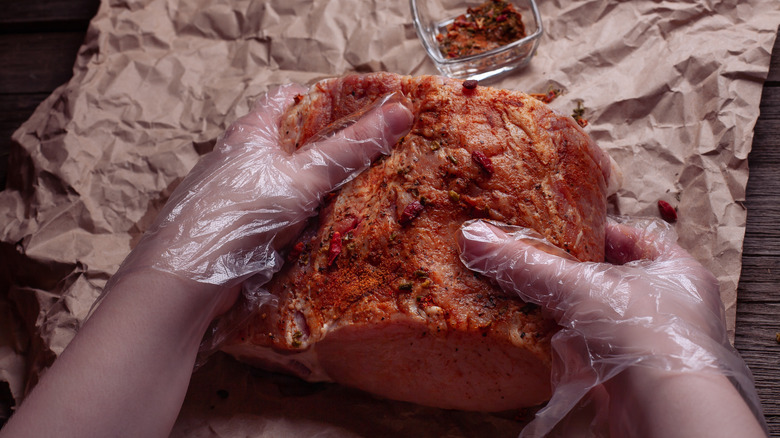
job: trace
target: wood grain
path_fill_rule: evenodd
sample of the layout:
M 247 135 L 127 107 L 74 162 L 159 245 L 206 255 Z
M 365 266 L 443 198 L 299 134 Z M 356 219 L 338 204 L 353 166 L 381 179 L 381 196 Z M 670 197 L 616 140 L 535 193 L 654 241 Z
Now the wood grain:
M 775 44 L 768 78 L 764 86 L 760 108 L 761 113 L 754 130 L 753 147 L 748 159 L 750 172 L 746 193 L 747 222 L 743 247 L 743 264 L 738 294 L 735 344 L 753 373 L 771 436 L 780 436 L 780 344 L 775 339 L 780 330 L 780 37 Z
M 0 82 L 0 190 L 4 189 L 8 172 L 8 158 L 11 133 L 28 119 L 38 105 L 57 87 L 70 79 L 77 52 L 84 39 L 89 22 L 98 9 L 100 0 L 25 0 L 21 1 L 4 1 L 0 15 Z M 12 413 L 13 401 L 7 384 L 0 382 L 0 428 Z
M 3 5 L 3 12 L 0 16 L 0 33 L 37 33 L 70 30 L 83 32 L 98 9 L 99 1 L 95 0 L 25 0 L 21 1 L 5 1 Z
M 11 95 L 35 93 L 49 93 L 72 77 L 72 68 L 79 48 L 83 42 L 85 36 L 83 32 L 53 32 L 40 34 L 0 34 L 0 65 L 4 66 L 0 71 L 0 95 Z
M 778 51 L 780 47 L 780 38 L 776 38 L 775 42 L 770 63 L 770 68 L 769 73 L 767 79 L 768 82 L 780 82 L 780 56 L 778 56 Z M 773 84 L 773 86 L 779 86 L 780 84 Z M 775 107 L 776 110 L 780 111 L 780 108 Z

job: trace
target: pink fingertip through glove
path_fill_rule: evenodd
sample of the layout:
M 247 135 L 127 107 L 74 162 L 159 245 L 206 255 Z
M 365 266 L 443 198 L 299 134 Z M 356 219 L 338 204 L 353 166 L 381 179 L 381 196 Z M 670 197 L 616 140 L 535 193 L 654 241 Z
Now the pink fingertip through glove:
M 609 220 L 606 236 L 606 263 L 580 262 L 548 242 L 533 230 L 482 221 L 469 221 L 462 226 L 458 241 L 462 261 L 466 266 L 495 280 L 506 293 L 516 294 L 526 301 L 547 308 L 563 328 L 552 338 L 553 366 L 551 379 L 554 390 L 552 398 L 521 433 L 521 437 L 550 436 L 553 432 L 565 436 L 579 436 L 571 419 L 587 397 L 597 393 L 603 383 L 630 367 L 638 366 L 676 372 L 700 372 L 721 374 L 728 377 L 766 430 L 766 426 L 749 369 L 727 338 L 723 306 L 720 300 L 718 282 L 712 274 L 676 243 L 676 235 L 671 227 L 658 220 Z M 607 436 L 606 409 L 603 405 L 592 417 L 586 436 Z
M 153 224 L 123 263 L 112 282 L 131 272 L 149 268 L 168 273 L 185 280 L 227 288 L 236 286 L 250 277 L 255 285 L 267 282 L 284 262 L 277 251 L 296 237 L 309 217 L 314 216 L 323 196 L 340 186 L 366 168 L 381 154 L 388 154 L 397 142 L 411 127 L 412 115 L 407 102 L 398 94 L 390 95 L 342 129 L 308 143 L 292 153 L 280 147 L 280 119 L 297 95 L 308 93 L 307 88 L 292 84 L 279 87 L 259 99 L 250 112 L 233 123 L 219 139 L 213 151 L 203 156 L 172 194 Z

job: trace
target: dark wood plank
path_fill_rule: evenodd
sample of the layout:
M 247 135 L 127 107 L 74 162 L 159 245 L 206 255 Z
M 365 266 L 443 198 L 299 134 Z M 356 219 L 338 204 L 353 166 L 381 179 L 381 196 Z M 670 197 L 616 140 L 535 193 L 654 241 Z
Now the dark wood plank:
M 777 132 L 775 130 L 780 122 L 780 107 L 777 106 L 780 104 L 780 82 L 777 83 L 767 82 L 762 91 L 762 98 L 759 106 L 760 114 L 760 120 L 757 121 L 755 128 L 755 135 L 758 140 L 771 142 L 777 140 Z M 780 60 L 780 56 L 773 56 L 773 59 Z M 780 65 L 776 68 L 780 71 Z
M 82 31 L 27 34 L 0 34 L 0 65 L 4 66 L 0 71 L 0 190 L 5 189 L 11 135 L 32 113 L 39 103 L 43 101 L 54 89 L 68 81 L 72 76 L 72 70 L 79 48 L 83 42 L 86 29 L 86 22 Z
M 780 275 L 780 257 L 777 257 L 777 251 L 761 253 L 761 251 L 755 251 L 759 254 L 744 254 L 743 259 L 742 275 L 745 279 L 741 282 L 745 289 L 751 289 L 745 294 L 744 301 L 770 302 L 780 302 L 780 298 L 771 295 L 777 292 L 778 278 Z M 762 287 L 766 284 L 775 286 L 775 291 Z M 756 240 L 765 240 L 764 236 L 756 236 Z M 750 327 L 747 324 L 744 328 L 749 331 Z M 777 323 L 780 324 L 780 318 L 777 318 Z M 743 323 L 738 319 L 737 324 Z M 778 325 L 779 331 L 780 333 L 780 325 Z
M 743 247 L 743 263 L 738 295 L 735 344 L 753 373 L 771 436 L 780 436 L 780 367 L 777 359 L 780 354 L 780 344 L 776 340 L 776 334 L 780 332 L 780 232 L 780 150 L 780 68 L 780 37 L 774 47 L 768 79 L 764 86 L 760 106 L 761 113 L 754 130 L 753 148 L 749 156 L 750 175 L 746 191 L 747 222 Z
M 16 129 L 31 116 L 35 109 L 50 93 L 34 93 L 32 94 L 16 94 L 0 95 L 0 190 L 4 190 L 6 183 L 6 177 L 8 170 L 8 159 L 10 148 L 11 136 Z
M 0 130 L 8 132 L 12 132 L 28 119 L 40 102 L 49 96 L 51 92 L 42 92 L 44 93 L 14 94 L 0 95 Z
M 23 1 L 4 1 L 3 12 L 0 16 L 0 33 L 23 33 L 60 31 L 86 29 L 88 23 L 95 14 L 99 5 L 99 0 L 27 0 Z
M 770 69 L 768 74 L 767 81 L 774 82 L 780 82 L 780 56 L 777 55 L 780 51 L 780 36 L 775 41 L 771 59 L 770 64 Z M 777 34 L 780 35 L 780 29 Z
M 776 300 L 770 303 L 764 302 L 752 302 L 748 299 L 740 299 L 738 306 L 737 340 L 736 345 L 742 356 L 750 368 L 754 376 L 757 391 L 761 400 L 767 422 L 772 436 L 780 436 L 780 389 L 777 357 L 780 352 L 780 346 L 775 339 L 776 334 L 780 329 L 777 316 L 780 312 L 780 302 Z M 750 289 L 755 292 L 773 293 L 769 288 L 752 288 L 748 287 L 739 291 L 744 295 L 751 295 Z M 774 291 L 777 291 L 777 283 L 773 283 Z
M 775 151 L 780 145 L 780 120 L 776 114 L 774 119 L 770 119 L 770 111 L 762 109 L 760 117 L 754 131 L 754 136 L 753 146 L 748 158 L 750 167 L 751 177 L 755 170 L 774 167 L 780 162 L 780 157 Z M 780 87 L 764 87 L 764 94 L 774 94 L 778 104 L 780 105 Z
M 68 81 L 72 76 L 72 70 L 79 48 L 83 42 L 85 34 L 81 32 L 59 32 L 40 34 L 10 34 L 0 35 L 0 63 L 3 67 L 0 71 L 0 94 L 20 94 L 50 92 L 60 85 Z

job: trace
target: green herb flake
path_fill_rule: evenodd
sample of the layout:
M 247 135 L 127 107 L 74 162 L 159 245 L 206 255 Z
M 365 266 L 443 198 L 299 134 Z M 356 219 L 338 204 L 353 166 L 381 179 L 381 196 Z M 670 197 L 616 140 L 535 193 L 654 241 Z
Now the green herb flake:
M 403 282 L 398 285 L 398 289 L 401 290 L 407 291 L 412 289 L 413 287 L 413 283 L 409 282 Z

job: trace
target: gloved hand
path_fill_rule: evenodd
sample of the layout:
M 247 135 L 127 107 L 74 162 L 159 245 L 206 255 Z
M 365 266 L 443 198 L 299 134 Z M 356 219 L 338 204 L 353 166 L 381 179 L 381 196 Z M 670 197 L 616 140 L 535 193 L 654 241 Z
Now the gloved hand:
M 380 154 L 387 154 L 411 126 L 412 116 L 398 95 L 391 95 L 344 129 L 290 153 L 280 147 L 279 120 L 296 95 L 308 92 L 303 86 L 287 85 L 269 93 L 257 102 L 251 112 L 234 123 L 219 139 L 213 151 L 203 157 L 174 191 L 153 224 L 130 254 L 112 280 L 139 269 L 152 268 L 189 280 L 226 287 L 234 286 L 252 275 L 256 284 L 265 282 L 281 267 L 282 261 L 277 251 L 297 236 L 307 219 L 314 214 L 324 194 L 335 189 L 364 169 Z
M 546 307 L 563 328 L 553 337 L 553 397 L 524 430 L 520 437 L 548 436 L 552 431 L 572 436 L 563 419 L 571 417 L 570 412 L 588 395 L 597 394 L 603 384 L 629 368 L 655 370 L 672 373 L 708 373 L 724 375 L 730 379 L 765 430 L 765 425 L 751 375 L 743 360 L 728 341 L 717 281 L 713 275 L 677 244 L 674 230 L 659 221 L 645 220 L 632 224 L 609 221 L 606 236 L 606 263 L 580 262 L 549 243 L 532 230 L 474 221 L 464 224 L 458 242 L 463 262 L 470 268 L 496 280 L 505 292 L 519 295 L 522 299 Z M 605 430 L 612 428 L 614 436 L 641 436 L 638 416 L 632 421 L 630 412 L 611 412 L 605 404 L 598 407 L 590 436 L 606 434 Z M 613 403 L 620 399 L 631 400 L 632 394 L 614 384 L 609 393 Z M 599 418 L 609 423 L 597 425 Z
M 99 303 L 63 353 L 57 359 L 0 434 L 15 437 L 61 436 L 66 437 L 147 436 L 169 436 L 186 394 L 201 340 L 210 323 L 237 299 L 239 286 L 251 275 L 256 284 L 271 277 L 281 264 L 277 250 L 296 237 L 308 217 L 314 214 L 322 196 L 369 165 L 373 158 L 388 151 L 411 126 L 412 114 L 395 96 L 380 104 L 351 125 L 329 136 L 321 137 L 293 153 L 280 148 L 279 121 L 284 110 L 304 88 L 287 85 L 261 99 L 250 113 L 236 122 L 178 186 L 151 227 L 105 287 Z

